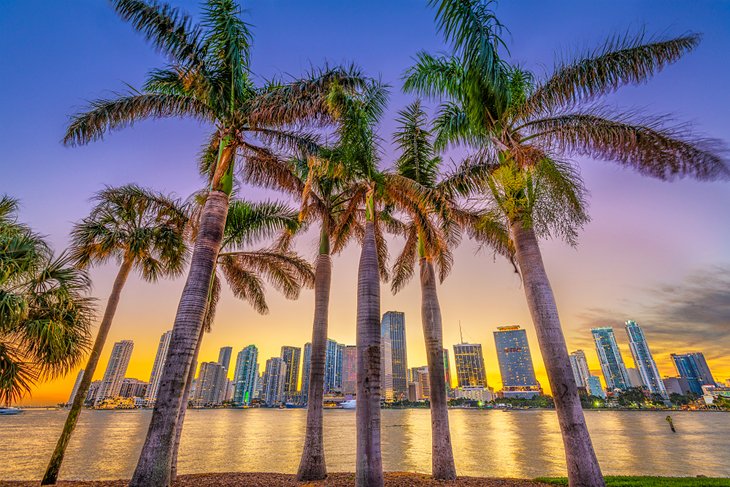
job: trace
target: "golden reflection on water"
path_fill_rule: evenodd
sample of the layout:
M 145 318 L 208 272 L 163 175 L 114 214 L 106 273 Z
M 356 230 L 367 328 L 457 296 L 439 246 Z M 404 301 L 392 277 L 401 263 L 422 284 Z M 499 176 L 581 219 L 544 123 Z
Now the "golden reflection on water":
M 586 415 L 595 448 L 604 473 L 687 476 L 730 476 L 726 453 L 730 448 L 730 416 L 726 413 L 674 412 L 672 416 L 678 431 L 672 434 L 665 420 L 666 412 L 588 411 Z M 248 471 L 296 472 L 300 458 L 307 410 L 250 410 L 192 410 L 187 413 L 179 460 L 180 473 Z M 450 411 L 450 422 L 457 473 L 461 475 L 507 477 L 534 477 L 544 475 L 565 475 L 565 463 L 557 419 L 553 411 L 483 411 L 454 409 Z M 151 411 L 83 411 L 60 475 L 66 479 L 93 479 L 128 478 L 133 472 L 151 415 Z M 29 411 L 20 415 L 0 417 L 0 479 L 40 479 L 65 419 L 66 411 Z M 382 448 L 384 469 L 392 471 L 430 472 L 431 463 L 430 411 L 424 409 L 382 410 Z M 355 462 L 355 410 L 326 410 L 324 429 L 326 458 L 329 471 L 353 471 Z

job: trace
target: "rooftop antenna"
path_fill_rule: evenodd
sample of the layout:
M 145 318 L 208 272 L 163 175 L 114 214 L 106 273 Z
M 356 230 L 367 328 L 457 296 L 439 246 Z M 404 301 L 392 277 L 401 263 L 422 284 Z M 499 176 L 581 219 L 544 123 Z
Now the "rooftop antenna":
M 463 339 L 463 334 L 461 325 L 461 321 L 459 320 L 460 339 L 462 344 L 464 344 L 465 343 Z

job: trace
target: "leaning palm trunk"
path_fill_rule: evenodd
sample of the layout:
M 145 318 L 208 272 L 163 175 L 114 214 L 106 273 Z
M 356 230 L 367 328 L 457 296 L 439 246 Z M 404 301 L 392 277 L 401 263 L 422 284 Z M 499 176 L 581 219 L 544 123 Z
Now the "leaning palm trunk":
M 586 424 L 575 381 L 572 371 L 553 293 L 545 270 L 536 236 L 532 228 L 527 228 L 520 222 L 514 222 L 510 229 L 515 246 L 516 258 L 522 276 L 526 297 L 537 335 L 554 400 L 564 444 L 569 482 L 570 487 L 604 487 L 605 483 L 592 444 Z
M 229 195 L 222 191 L 210 190 L 201 217 L 200 229 L 196 239 L 189 273 L 178 308 L 168 355 L 163 369 L 158 396 L 145 442 L 135 471 L 130 483 L 132 487 L 168 486 L 170 482 L 172 455 L 176 428 L 186 383 L 192 364 L 208 302 L 210 285 L 223 234 L 229 203 Z
M 432 475 L 435 480 L 452 480 L 456 478 L 456 473 L 450 436 L 442 338 L 442 320 L 436 285 L 436 280 L 433 263 L 425 258 L 420 258 L 420 276 L 422 299 L 421 313 L 427 356 L 427 361 L 430 385 L 430 403 L 432 434 Z
M 322 480 L 327 476 L 323 440 L 323 402 L 326 347 L 328 328 L 328 311 L 331 283 L 331 259 L 328 253 L 320 253 L 317 259 L 315 271 L 315 308 L 312 337 L 311 361 L 307 405 L 307 420 L 304 447 L 296 480 L 303 481 Z
M 96 339 L 81 380 L 63 429 L 44 476 L 41 485 L 51 485 L 56 483 L 68 444 L 76 425 L 87 394 L 116 311 L 122 291 L 131 270 L 133 263 L 131 259 L 126 258 L 122 263 L 115 279 L 112 289 Z
M 176 425 L 171 462 L 170 476 L 172 483 L 176 480 L 178 471 L 177 467 L 179 450 L 184 422 L 185 417 L 188 406 L 190 393 L 196 370 L 197 361 L 205 330 L 203 326 L 201 329 L 192 362 L 187 379 L 180 407 L 179 417 Z
M 381 419 L 380 407 L 381 389 L 380 365 L 381 357 L 380 314 L 380 291 L 378 257 L 373 222 L 368 220 L 365 225 L 365 232 L 358 272 L 357 321 L 357 392 L 356 409 L 357 437 L 356 486 L 361 487 L 378 487 L 383 485 L 383 477 L 380 434 Z

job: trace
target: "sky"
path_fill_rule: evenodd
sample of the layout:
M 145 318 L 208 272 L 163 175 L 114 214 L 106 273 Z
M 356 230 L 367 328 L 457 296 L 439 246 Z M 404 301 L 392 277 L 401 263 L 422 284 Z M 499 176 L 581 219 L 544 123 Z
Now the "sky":
M 0 191 L 21 199 L 20 219 L 48 237 L 59 252 L 67 245 L 70 227 L 89 212 L 91 195 L 105 186 L 133 182 L 184 198 L 202 187 L 195 159 L 209 128 L 188 120 L 147 121 L 106 136 L 104 141 L 70 149 L 60 143 L 69 117 L 92 100 L 141 85 L 147 71 L 166 62 L 102 1 L 0 0 L 0 34 Z M 669 353 L 703 351 L 717 380 L 730 379 L 730 285 L 730 187 L 727 183 L 661 182 L 647 179 L 606 162 L 578 159 L 589 192 L 591 221 L 582 231 L 576 248 L 559 241 L 543 241 L 544 260 L 554 289 L 569 349 L 585 349 L 593 372 L 601 375 L 589 328 L 613 325 L 628 367 L 633 365 L 622 323 L 632 318 L 642 325 L 662 375 L 676 375 Z M 550 73 L 555 61 L 594 48 L 610 36 L 644 29 L 648 34 L 677 35 L 690 31 L 704 34 L 700 47 L 641 86 L 628 86 L 606 99 L 610 105 L 666 116 L 672 121 L 692 123 L 697 133 L 729 141 L 730 63 L 722 62 L 730 41 L 730 2 L 584 1 L 522 0 L 495 4 L 498 16 L 508 29 L 509 59 L 541 77 Z M 390 102 L 379 133 L 384 139 L 383 168 L 395 160 L 390 142 L 396 112 L 414 99 L 401 92 L 401 76 L 419 50 L 435 52 L 447 50 L 433 23 L 434 13 L 423 0 L 348 2 L 335 1 L 253 0 L 244 2 L 244 19 L 253 25 L 252 69 L 259 83 L 274 76 L 298 76 L 314 66 L 353 62 L 391 85 Z M 466 342 L 483 343 L 489 386 L 501 388 L 493 335 L 497 325 L 518 324 L 526 328 L 539 381 L 548 384 L 520 281 L 507 262 L 466 239 L 455 252 L 454 271 L 440 287 L 445 347 L 459 342 L 459 322 Z M 212 332 L 205 336 L 199 361 L 217 360 L 219 347 L 231 345 L 236 353 L 250 343 L 258 346 L 261 365 L 284 345 L 301 346 L 311 338 L 313 292 L 305 289 L 297 301 L 287 301 L 272 290 L 268 295 L 271 312 L 263 317 L 225 291 Z M 132 275 L 126 286 L 95 379 L 102 376 L 114 341 L 130 339 L 136 343 L 126 376 L 148 380 L 160 335 L 172 326 L 184 279 L 149 284 Z M 355 343 L 357 247 L 352 246 L 334 259 L 329 337 L 346 344 Z M 406 312 L 409 367 L 425 364 L 418 283 L 414 281 L 396 297 L 383 285 L 381 309 Z M 21 404 L 42 405 L 66 401 L 78 371 L 65 377 L 38 385 Z M 93 289 L 101 315 L 117 268 L 114 263 L 92 269 Z M 296 244 L 304 257 L 315 258 L 316 236 L 303 235 Z M 248 187 L 241 194 L 250 200 L 285 197 Z M 173 3 L 197 15 L 198 1 L 179 0 Z M 396 255 L 403 242 L 392 239 L 391 256 Z

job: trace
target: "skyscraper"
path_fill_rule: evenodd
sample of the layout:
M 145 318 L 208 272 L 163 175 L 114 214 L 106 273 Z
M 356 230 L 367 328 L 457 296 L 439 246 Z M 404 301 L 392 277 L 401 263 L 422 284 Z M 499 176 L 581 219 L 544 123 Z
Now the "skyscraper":
M 303 355 L 302 370 L 303 368 L 302 377 L 302 393 L 301 391 L 302 402 L 306 404 L 308 401 L 309 386 L 311 367 L 311 342 L 307 342 L 304 346 Z
M 228 346 L 220 348 L 218 362 L 221 365 L 228 371 L 230 367 L 231 358 L 232 354 L 232 347 Z
M 192 400 L 193 404 L 199 407 L 206 406 L 215 406 L 221 404 L 225 391 L 220 389 L 228 384 L 224 381 L 226 370 L 219 362 L 205 362 L 200 365 L 195 391 L 192 395 Z
M 416 384 L 416 400 L 424 400 L 430 398 L 430 380 L 428 370 L 428 366 L 422 366 L 420 367 L 415 367 L 411 369 L 411 381 Z
M 159 389 L 160 381 L 162 372 L 166 359 L 172 335 L 172 330 L 166 331 L 168 332 L 163 333 L 160 339 L 149 382 L 146 393 L 145 402 L 148 406 L 153 406 L 156 400 Z
M 533 397 L 540 393 L 540 387 L 536 379 L 527 339 L 526 330 L 522 329 L 518 325 L 498 327 L 494 334 L 495 342 L 503 387 L 503 393 L 505 397 Z
M 589 385 L 588 380 L 591 375 L 587 363 L 586 355 L 583 350 L 577 350 L 568 355 L 575 380 L 578 387 L 589 389 Z
M 629 320 L 625 323 L 626 330 L 629 340 L 629 344 L 635 365 L 644 386 L 653 394 L 658 394 L 667 399 L 668 395 L 665 387 L 645 338 L 643 331 L 635 321 Z
M 233 403 L 237 405 L 249 405 L 255 396 L 257 384 L 259 367 L 258 362 L 258 351 L 256 345 L 249 345 L 238 353 L 234 373 L 234 388 Z
M 589 375 L 587 382 L 587 389 L 589 394 L 593 396 L 599 397 L 604 399 L 606 398 L 606 394 L 602 387 L 600 382 L 600 378 L 597 376 Z
M 134 345 L 131 340 L 123 340 L 114 344 L 109 361 L 99 388 L 95 398 L 95 405 L 107 398 L 118 396 L 130 360 Z
M 691 391 L 696 394 L 702 394 L 702 385 L 715 385 L 715 381 L 703 354 L 699 352 L 693 352 L 682 354 L 670 354 L 675 365 L 677 372 L 681 378 L 687 379 Z
M 285 401 L 292 401 L 297 395 L 298 391 L 299 373 L 301 352 L 301 348 L 290 346 L 281 346 L 281 357 L 287 365 L 287 372 L 284 384 L 284 389 Z
M 77 393 L 82 379 L 83 379 L 84 370 L 82 368 L 77 375 L 74 385 L 67 404 L 68 405 L 70 406 L 72 404 Z
M 281 404 L 284 399 L 284 384 L 286 379 L 287 371 L 286 373 L 287 366 L 283 359 L 279 357 L 274 357 L 267 360 L 263 378 L 262 391 L 262 399 L 265 404 L 269 406 L 275 406 Z
M 486 373 L 481 344 L 476 344 L 460 343 L 453 346 L 454 350 L 456 371 L 459 387 L 487 387 Z
M 443 348 L 444 370 L 447 395 L 451 389 L 451 371 L 450 366 L 449 353 L 447 348 Z
M 329 393 L 340 392 L 342 385 L 342 355 L 344 348 L 344 344 L 339 344 L 335 341 L 329 338 L 327 342 L 325 365 L 325 373 L 324 392 Z
M 599 327 L 591 330 L 594 339 L 599 360 L 606 384 L 607 388 L 610 390 L 616 389 L 625 390 L 629 387 L 630 382 L 626 368 L 614 335 L 612 327 Z
M 353 345 L 348 345 L 344 347 L 343 358 L 342 390 L 343 395 L 353 395 L 356 393 L 357 379 L 357 347 Z
M 145 396 L 146 390 L 148 386 L 148 383 L 134 378 L 124 378 L 120 388 L 119 397 L 132 398 L 136 397 L 140 398 Z
M 381 368 L 382 386 L 386 400 L 401 400 L 407 398 L 408 371 L 405 324 L 405 313 L 395 311 L 388 311 L 383 315 L 381 323 L 381 335 L 382 353 Z

